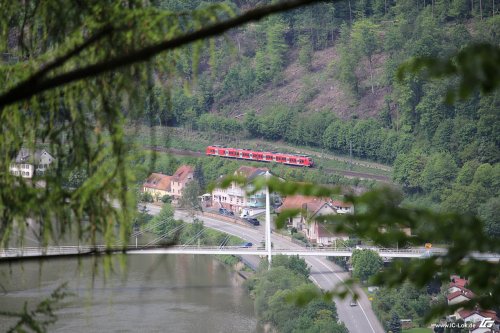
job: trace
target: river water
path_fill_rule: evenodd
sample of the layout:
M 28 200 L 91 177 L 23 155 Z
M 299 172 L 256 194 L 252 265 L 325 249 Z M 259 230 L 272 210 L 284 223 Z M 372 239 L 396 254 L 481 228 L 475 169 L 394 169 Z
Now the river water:
M 242 279 L 237 274 L 210 256 L 204 255 L 127 255 L 126 264 L 122 266 L 117 256 L 113 257 L 112 270 L 104 272 L 102 257 L 89 257 L 81 259 L 54 259 L 43 262 L 33 261 L 11 264 L 0 264 L 0 311 L 20 311 L 26 300 L 30 305 L 35 304 L 47 297 L 53 290 L 63 283 L 68 282 L 67 291 L 74 293 L 74 296 L 66 298 L 63 307 L 56 312 L 58 316 L 57 322 L 49 327 L 49 332 L 218 332 L 261 332 L 254 314 L 253 303 L 242 286 Z M 16 321 L 0 316 L 0 332 L 6 331 Z

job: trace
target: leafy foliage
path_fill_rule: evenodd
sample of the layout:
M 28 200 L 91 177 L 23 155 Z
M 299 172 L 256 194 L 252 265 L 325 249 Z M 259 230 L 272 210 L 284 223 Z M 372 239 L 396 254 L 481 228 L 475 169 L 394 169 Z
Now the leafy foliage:
M 380 271 L 383 266 L 383 262 L 379 255 L 375 252 L 371 250 L 364 249 L 362 250 L 354 250 L 352 254 L 351 260 L 351 264 L 353 268 L 353 277 L 360 279 L 362 281 L 367 281 L 374 275 Z
M 318 298 L 314 299 L 310 298 L 304 299 L 299 296 L 304 295 L 322 295 L 320 290 L 310 282 L 304 274 L 309 274 L 308 270 L 304 270 L 307 265 L 304 260 L 297 257 L 275 256 L 273 260 L 273 267 L 267 271 L 267 266 L 246 282 L 248 288 L 255 297 L 255 309 L 260 321 L 271 323 L 278 330 L 284 332 L 322 332 L 347 333 L 345 325 L 336 323 L 338 318 L 335 304 L 329 301 Z

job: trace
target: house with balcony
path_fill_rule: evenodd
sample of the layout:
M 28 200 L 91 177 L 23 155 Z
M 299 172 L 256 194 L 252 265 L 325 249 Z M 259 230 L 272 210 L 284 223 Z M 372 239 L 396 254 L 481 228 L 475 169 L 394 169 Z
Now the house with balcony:
M 40 150 L 33 150 L 22 148 L 17 155 L 14 161 L 13 160 L 9 167 L 9 171 L 12 175 L 30 179 L 37 175 L 42 175 L 48 170 L 50 166 L 55 160 L 53 156 L 44 149 Z
M 241 215 L 252 215 L 265 209 L 266 198 L 265 197 L 265 190 L 261 190 L 251 195 L 246 194 L 253 189 L 251 184 L 245 186 L 232 182 L 229 187 L 225 188 L 216 187 L 212 192 L 212 203 L 214 207 L 225 208 L 232 211 L 236 214 Z M 242 166 L 235 171 L 234 175 L 244 177 L 249 182 L 258 177 L 262 177 L 271 174 L 267 168 L 259 168 L 247 166 Z M 275 202 L 275 196 L 272 196 L 271 202 Z

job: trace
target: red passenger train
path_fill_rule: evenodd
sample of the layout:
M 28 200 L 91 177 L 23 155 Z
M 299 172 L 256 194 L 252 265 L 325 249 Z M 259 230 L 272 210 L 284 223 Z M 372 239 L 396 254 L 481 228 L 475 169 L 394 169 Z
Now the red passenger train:
M 215 145 L 206 147 L 206 156 L 218 156 L 222 157 L 265 162 L 274 162 L 289 165 L 309 167 L 313 167 L 314 163 L 311 157 L 303 155 L 285 153 L 267 152 L 247 149 L 231 148 Z

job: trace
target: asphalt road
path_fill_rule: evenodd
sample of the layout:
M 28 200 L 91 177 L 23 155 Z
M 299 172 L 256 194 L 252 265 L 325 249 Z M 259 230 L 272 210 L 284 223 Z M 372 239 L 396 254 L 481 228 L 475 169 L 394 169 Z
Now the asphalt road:
M 339 318 L 346 326 L 351 333 L 383 333 L 385 332 L 372 310 L 370 302 L 365 294 L 361 289 L 357 288 L 359 298 L 356 306 L 350 306 L 351 298 L 342 299 L 335 299 Z M 330 290 L 348 278 L 348 273 L 344 272 L 341 268 L 329 261 L 324 257 L 306 257 L 305 259 L 311 268 L 311 280 L 324 290 Z M 205 226 L 211 228 L 236 236 L 258 245 L 264 238 L 264 226 L 256 227 L 238 225 L 208 217 L 198 216 L 197 218 L 202 220 Z M 274 235 L 272 241 L 275 248 L 295 248 L 301 246 L 291 242 L 287 239 Z M 244 260 L 254 266 L 258 266 L 260 259 L 256 256 L 245 256 Z M 174 216 L 178 219 L 182 219 L 187 222 L 191 222 L 187 213 L 180 211 L 176 211 Z M 160 208 L 155 206 L 149 205 L 149 212 L 154 215 L 158 213 Z

